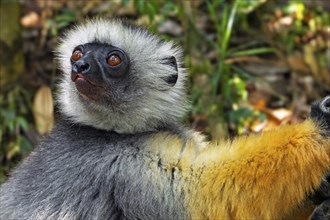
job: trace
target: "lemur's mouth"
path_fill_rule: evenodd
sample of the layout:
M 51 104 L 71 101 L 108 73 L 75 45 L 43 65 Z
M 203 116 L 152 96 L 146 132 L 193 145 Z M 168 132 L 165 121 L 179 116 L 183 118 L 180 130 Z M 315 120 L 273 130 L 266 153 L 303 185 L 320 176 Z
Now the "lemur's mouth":
M 72 73 L 71 76 L 71 80 L 76 83 L 81 82 L 85 82 L 91 84 L 91 86 L 102 87 L 103 89 L 103 86 L 96 82 L 95 82 L 88 77 L 80 73 Z
M 74 82 L 77 89 L 79 93 L 85 97 L 90 98 L 88 99 L 96 100 L 100 99 L 100 96 L 103 92 L 104 94 L 104 87 L 92 81 L 86 76 L 80 73 L 72 73 L 71 76 L 71 80 Z
M 73 78 L 74 83 L 76 80 L 82 79 L 80 80 L 85 80 L 83 76 L 79 74 L 76 74 L 74 80 Z
M 73 73 L 72 75 L 71 73 L 71 78 L 73 82 L 76 82 L 78 80 L 85 81 L 93 85 L 95 84 L 93 83 L 84 76 L 82 74 L 78 73 Z

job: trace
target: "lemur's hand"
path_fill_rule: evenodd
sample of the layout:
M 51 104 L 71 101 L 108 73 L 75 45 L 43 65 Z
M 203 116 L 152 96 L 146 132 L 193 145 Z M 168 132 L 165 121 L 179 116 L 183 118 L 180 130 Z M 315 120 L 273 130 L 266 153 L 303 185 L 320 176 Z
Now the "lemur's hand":
M 310 116 L 312 120 L 313 120 L 320 125 L 320 127 L 322 130 L 322 134 L 328 137 L 330 137 L 330 96 L 328 96 L 326 97 L 320 101 L 317 102 L 312 105 L 311 110 Z
M 326 220 L 330 219 L 330 172 L 322 180 L 319 188 L 311 197 L 311 199 L 315 205 L 317 205 L 312 214 L 309 220 Z M 323 99 L 313 104 L 311 110 L 310 116 L 312 120 L 313 120 L 320 125 L 321 134 L 330 139 L 330 96 L 328 96 Z
M 329 199 L 327 200 L 326 200 L 314 209 L 314 210 L 310 218 L 310 220 L 329 220 L 330 218 L 330 199 Z
M 312 202 L 316 205 L 320 205 L 322 203 L 326 200 L 330 200 L 330 173 L 328 173 L 327 176 L 326 176 L 323 178 L 319 188 L 314 194 L 311 198 Z M 330 213 L 330 210 L 329 211 Z

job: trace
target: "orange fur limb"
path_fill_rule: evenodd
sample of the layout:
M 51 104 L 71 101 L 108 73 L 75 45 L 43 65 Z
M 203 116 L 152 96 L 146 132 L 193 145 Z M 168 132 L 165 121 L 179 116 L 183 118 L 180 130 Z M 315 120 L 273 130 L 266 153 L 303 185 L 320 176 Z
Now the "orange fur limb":
M 317 126 L 311 120 L 298 125 L 289 125 L 257 135 L 246 136 L 237 138 L 231 143 L 204 143 L 194 138 L 185 142 L 177 137 L 166 134 L 157 135 L 145 150 L 157 154 L 162 160 L 163 165 L 167 170 L 175 169 L 176 175 L 176 188 L 183 187 L 185 204 L 193 219 L 278 219 L 286 217 L 293 213 L 319 185 L 321 179 L 329 169 L 330 161 L 329 154 L 330 142 L 319 134 Z

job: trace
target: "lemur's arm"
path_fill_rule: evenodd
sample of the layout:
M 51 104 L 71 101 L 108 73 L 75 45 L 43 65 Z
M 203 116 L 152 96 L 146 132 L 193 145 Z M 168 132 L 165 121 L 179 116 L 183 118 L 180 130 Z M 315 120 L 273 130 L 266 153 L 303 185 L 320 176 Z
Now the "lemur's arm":
M 199 184 L 203 190 L 199 193 L 200 197 L 196 203 L 201 207 L 206 207 L 201 213 L 207 215 L 201 217 L 219 218 L 228 217 L 235 219 L 253 218 L 254 219 L 274 219 L 283 217 L 289 214 L 296 209 L 319 184 L 322 178 L 329 169 L 330 160 L 326 150 L 330 148 L 330 142 L 326 143 L 318 132 L 317 128 L 313 122 L 309 121 L 302 124 L 284 127 L 258 135 L 235 140 L 227 151 L 220 154 L 218 163 L 214 162 L 210 164 L 212 168 L 203 168 L 204 172 Z M 208 164 L 207 159 L 205 159 L 203 164 Z M 192 207 L 197 206 L 192 203 Z M 211 206 L 211 210 L 206 210 Z M 200 201 L 207 201 L 205 206 L 205 202 Z
M 173 182 L 184 188 L 184 194 L 186 206 L 193 219 L 278 219 L 289 215 L 318 188 L 322 178 L 329 170 L 330 160 L 329 156 L 330 144 L 330 139 L 324 136 L 324 131 L 316 121 L 308 120 L 301 124 L 284 126 L 274 130 L 236 139 L 231 143 L 210 144 L 206 146 L 198 146 L 198 141 L 191 140 L 186 143 L 173 137 L 161 135 L 154 139 L 154 144 L 161 143 L 159 155 L 169 172 L 179 171 L 182 176 Z

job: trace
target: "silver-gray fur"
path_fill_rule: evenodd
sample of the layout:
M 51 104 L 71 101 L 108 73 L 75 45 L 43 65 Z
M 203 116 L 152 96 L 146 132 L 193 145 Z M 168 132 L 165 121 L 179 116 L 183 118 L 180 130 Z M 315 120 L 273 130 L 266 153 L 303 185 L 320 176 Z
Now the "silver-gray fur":
M 116 219 L 186 219 L 190 217 L 185 212 L 182 193 L 180 188 L 172 188 L 176 181 L 180 183 L 180 179 L 171 179 L 160 165 L 161 161 L 155 159 L 155 155 L 149 154 L 146 149 L 145 142 L 153 132 L 136 135 L 124 135 L 97 129 L 86 126 L 75 125 L 67 121 L 62 121 L 34 152 L 17 168 L 8 182 L 0 187 L 0 220 L 37 220 L 50 219 L 66 220 L 84 219 L 88 220 L 95 219 L 99 220 Z
M 185 89 L 186 74 L 184 68 L 182 68 L 182 56 L 181 49 L 171 42 L 161 41 L 159 37 L 151 34 L 145 29 L 127 24 L 119 20 L 92 20 L 69 31 L 62 40 L 57 52 L 57 59 L 59 60 L 60 68 L 64 74 L 63 80 L 60 84 L 60 93 L 58 99 L 62 112 L 72 121 L 76 123 L 80 123 L 102 129 L 115 131 L 119 133 L 134 133 L 154 130 L 161 124 L 167 124 L 175 121 L 184 115 L 187 105 Z M 130 63 L 129 77 L 127 82 L 133 89 L 126 94 L 119 91 L 112 92 L 114 102 L 107 106 L 91 103 L 87 109 L 82 103 L 76 88 L 70 77 L 71 68 L 70 57 L 74 48 L 78 45 L 87 43 L 94 42 L 107 43 L 122 49 L 129 55 Z M 176 83 L 173 87 L 160 79 L 170 76 L 174 71 L 178 71 L 178 79 Z M 178 70 L 174 69 L 167 65 L 163 65 L 163 59 L 174 55 L 178 65 Z
M 63 77 L 59 85 L 60 89 L 58 100 L 64 120 L 58 123 L 51 133 L 11 175 L 8 181 L 0 187 L 0 220 L 77 219 L 178 219 L 189 218 L 184 209 L 181 189 L 172 188 L 173 181 L 179 181 L 169 177 L 161 167 L 161 161 L 145 150 L 146 140 L 154 133 L 160 130 L 165 130 L 183 137 L 190 134 L 183 129 L 170 129 L 185 112 L 187 103 L 184 85 L 186 74 L 181 66 L 182 60 L 181 50 L 170 42 L 163 41 L 143 29 L 128 25 L 118 20 L 92 20 L 69 31 L 62 40 L 56 52 Z M 78 45 L 92 42 L 106 43 L 122 49 L 129 55 L 130 67 L 125 79 L 130 87 L 123 95 L 121 88 L 112 87 L 111 102 L 106 104 L 94 102 L 87 103 L 79 94 L 70 77 L 71 71 L 70 57 L 74 48 Z M 167 83 L 163 79 L 175 73 L 179 76 L 174 86 Z M 176 68 L 164 64 L 164 58 L 175 56 Z

